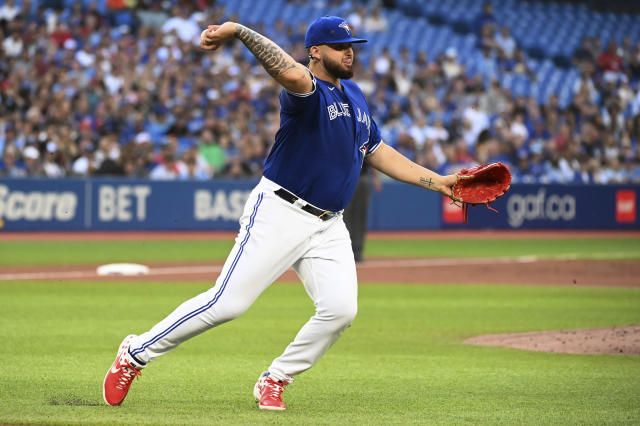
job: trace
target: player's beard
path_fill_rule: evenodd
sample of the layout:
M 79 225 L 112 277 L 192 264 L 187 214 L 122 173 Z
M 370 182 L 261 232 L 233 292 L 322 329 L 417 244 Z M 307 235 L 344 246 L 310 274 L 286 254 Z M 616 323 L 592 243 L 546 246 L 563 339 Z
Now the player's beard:
M 347 67 L 341 63 L 336 62 L 329 58 L 324 58 L 323 63 L 324 67 L 328 73 L 335 77 L 339 79 L 351 79 L 353 76 L 353 67 Z

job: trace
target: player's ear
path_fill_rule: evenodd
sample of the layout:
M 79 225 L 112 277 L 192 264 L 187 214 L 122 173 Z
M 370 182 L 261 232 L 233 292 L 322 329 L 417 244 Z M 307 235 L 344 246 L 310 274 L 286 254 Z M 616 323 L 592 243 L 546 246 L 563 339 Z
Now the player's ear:
M 319 55 L 319 50 L 318 46 L 311 46 L 308 50 L 308 57 L 312 60 L 319 60 L 318 53 Z

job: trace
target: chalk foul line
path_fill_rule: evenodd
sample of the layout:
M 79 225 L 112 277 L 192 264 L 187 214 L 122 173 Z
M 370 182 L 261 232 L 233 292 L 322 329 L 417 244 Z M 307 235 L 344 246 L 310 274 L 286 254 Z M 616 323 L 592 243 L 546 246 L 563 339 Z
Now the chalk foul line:
M 357 269 L 400 268 L 419 268 L 433 266 L 448 266 L 463 265 L 467 266 L 495 264 L 524 263 L 537 262 L 539 258 L 532 256 L 516 257 L 478 258 L 444 258 L 422 259 L 386 259 L 366 261 L 357 265 Z M 81 270 L 55 271 L 0 273 L 0 281 L 21 280 L 49 280 L 111 278 L 125 278 L 120 275 L 113 275 L 99 278 L 95 268 Z M 222 265 L 196 265 L 190 266 L 183 266 L 151 267 L 146 277 L 153 276 L 160 276 L 218 274 L 222 271 Z M 136 275 L 125 277 L 135 280 Z

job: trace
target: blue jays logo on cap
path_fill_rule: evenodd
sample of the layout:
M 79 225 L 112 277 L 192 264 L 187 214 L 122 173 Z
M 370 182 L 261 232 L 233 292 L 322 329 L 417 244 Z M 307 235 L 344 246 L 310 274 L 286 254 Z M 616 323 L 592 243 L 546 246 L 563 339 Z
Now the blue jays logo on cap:
M 339 27 L 344 28 L 347 33 L 350 37 L 351 35 L 351 28 L 349 24 L 345 21 L 339 24 Z
M 360 43 L 367 42 L 367 39 L 353 38 L 351 26 L 343 18 L 335 16 L 325 16 L 315 20 L 307 29 L 305 37 L 305 48 L 325 44 L 350 43 Z

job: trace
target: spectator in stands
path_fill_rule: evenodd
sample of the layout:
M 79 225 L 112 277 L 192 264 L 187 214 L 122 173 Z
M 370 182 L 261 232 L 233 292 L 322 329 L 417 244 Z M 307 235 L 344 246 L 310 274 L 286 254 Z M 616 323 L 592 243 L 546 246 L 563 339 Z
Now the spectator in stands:
M 581 44 L 575 51 L 573 55 L 573 61 L 576 66 L 581 72 L 586 73 L 590 73 L 595 71 L 595 65 L 597 56 L 593 54 L 594 52 L 592 44 L 592 39 L 589 37 L 583 37 Z
M 479 109 L 478 106 L 477 100 L 475 100 L 465 108 L 463 112 L 463 127 L 464 129 L 462 135 L 468 146 L 471 147 L 475 146 L 479 135 L 484 130 L 489 129 L 489 118 L 487 114 Z
M 444 126 L 442 118 L 436 117 L 433 121 L 433 125 L 427 127 L 425 134 L 427 140 L 432 140 L 439 144 L 443 144 L 449 140 L 449 132 Z
M 180 173 L 179 174 L 180 179 L 199 180 L 207 180 L 212 178 L 212 169 L 208 164 L 204 158 L 199 152 L 197 143 L 192 143 L 188 148 L 184 150 L 181 156 L 181 162 L 184 166 L 179 168 Z
M 510 140 L 516 150 L 521 149 L 529 138 L 529 132 L 525 124 L 524 119 L 524 115 L 521 113 L 516 113 L 511 123 L 509 130 Z
M 580 144 L 584 153 L 590 157 L 600 160 L 602 157 L 602 152 L 600 136 L 598 129 L 595 124 L 591 121 L 585 121 L 582 125 L 580 136 Z
M 626 78 L 623 73 L 623 62 L 617 52 L 617 43 L 614 41 L 610 41 L 607 46 L 607 49 L 598 56 L 597 61 L 598 66 L 603 75 L 603 80 L 610 82 L 615 82 L 622 81 Z
M 151 170 L 149 177 L 154 180 L 177 180 L 181 174 L 185 174 L 184 165 L 179 164 L 175 155 L 175 154 L 168 143 L 167 145 L 163 146 L 162 156 L 159 163 Z
M 18 28 L 14 28 L 10 33 L 8 37 L 3 40 L 2 45 L 5 56 L 15 58 L 21 56 L 23 49 L 23 42 L 19 32 Z
M 509 28 L 507 26 L 503 26 L 500 31 L 495 37 L 495 42 L 498 48 L 506 58 L 512 58 L 514 57 L 517 46 L 515 39 L 511 36 Z
M 499 83 L 496 79 L 491 79 L 488 89 L 483 91 L 478 97 L 478 102 L 479 108 L 488 114 L 494 116 L 504 110 L 506 106 L 507 99 Z
M 495 35 L 495 29 L 493 25 L 486 24 L 482 27 L 480 36 L 479 41 L 479 46 L 481 50 L 488 54 L 492 56 L 497 54 L 500 50 L 500 46 L 497 42 Z
M 619 99 L 613 98 L 601 111 L 601 120 L 606 134 L 614 138 L 614 142 L 617 146 L 622 138 L 625 127 L 625 121 L 620 106 Z
M 20 13 L 20 7 L 16 6 L 14 0 L 6 0 L 0 8 L 0 22 L 10 22 L 14 20 Z
M 388 47 L 384 47 L 380 55 L 375 58 L 374 65 L 374 70 L 377 77 L 385 76 L 388 75 L 391 68 L 391 55 Z
M 482 7 L 482 11 L 476 19 L 476 31 L 478 35 L 482 35 L 483 28 L 488 27 L 495 28 L 496 24 L 496 20 L 493 11 L 493 5 L 489 2 L 485 2 Z
M 603 150 L 602 154 L 605 159 L 618 158 L 621 154 L 620 148 L 616 140 L 612 134 L 608 132 L 603 132 Z
M 536 81 L 536 74 L 532 71 L 527 63 L 526 56 L 523 49 L 517 48 L 515 52 L 515 63 L 512 70 L 514 73 L 519 74 L 525 75 L 532 81 Z
M 256 65 L 234 44 L 207 57 L 193 52 L 190 37 L 200 33 L 199 19 L 205 14 L 221 16 L 225 8 L 197 4 L 180 7 L 177 1 L 157 2 L 141 0 L 128 17 L 122 5 L 113 4 L 121 15 L 102 14 L 95 3 L 50 9 L 7 0 L 0 9 L 1 49 L 0 68 L 0 147 L 17 169 L 11 175 L 19 175 L 22 164 L 26 175 L 44 175 L 43 162 L 52 175 L 91 175 L 110 174 L 145 177 L 162 158 L 157 151 L 168 142 L 176 159 L 186 166 L 186 153 L 195 143 L 215 175 L 243 176 L 260 174 L 261 162 L 273 139 L 279 112 L 271 79 L 255 71 Z M 422 47 L 402 46 L 398 55 L 385 45 L 382 53 L 371 52 L 369 65 L 359 74 L 388 143 L 407 145 L 403 132 L 412 134 L 416 146 L 410 149 L 420 162 L 456 168 L 458 151 L 448 141 L 464 135 L 469 152 L 477 162 L 509 156 L 521 179 L 541 179 L 543 167 L 556 151 L 578 175 L 577 181 L 593 180 L 599 170 L 609 170 L 600 181 L 614 182 L 610 158 L 617 152 L 625 179 L 638 168 L 640 129 L 640 44 L 631 34 L 612 50 L 601 51 L 599 36 L 585 38 L 573 57 L 582 77 L 576 82 L 553 66 L 550 81 L 547 65 L 534 62 L 533 74 L 526 52 L 516 46 L 512 59 L 509 55 L 513 38 L 500 20 L 501 33 L 489 2 L 477 20 L 477 36 L 485 26 L 486 50 L 463 57 L 441 54 L 432 62 Z M 543 91 L 559 75 L 574 82 L 567 107 L 567 96 L 554 93 L 539 105 L 524 97 L 515 97 L 500 83 L 507 72 L 532 85 L 539 74 L 543 79 L 536 90 Z M 271 36 L 284 29 L 300 61 L 306 58 L 299 42 L 304 38 L 305 23 L 289 28 L 279 22 Z M 493 124 L 484 128 L 492 137 L 484 140 L 468 119 L 472 105 Z M 363 27 L 368 7 L 388 24 L 389 11 L 357 1 L 345 6 L 361 14 Z M 115 31 L 115 21 L 129 24 L 130 33 Z M 521 114 L 526 132 L 520 131 L 516 115 Z M 55 155 L 46 150 L 48 140 L 56 145 Z M 523 145 L 514 134 L 530 134 Z M 87 149 L 97 140 L 93 153 Z M 6 164 L 0 173 L 8 175 Z M 467 127 L 458 125 L 467 118 Z
M 226 154 L 224 150 L 215 140 L 213 131 L 207 128 L 201 131 L 199 147 L 200 154 L 205 160 L 211 169 L 214 176 L 224 168 L 226 161 Z
M 637 160 L 627 160 L 625 163 L 625 170 L 628 181 L 628 183 L 635 184 L 640 184 L 640 160 L 636 159 Z
M 231 178 L 239 178 L 248 177 L 252 175 L 251 168 L 243 161 L 241 157 L 237 156 L 229 157 L 229 160 L 221 172 L 220 176 Z
M 465 167 L 473 165 L 476 161 L 474 157 L 470 151 L 470 147 L 464 138 L 460 137 L 454 140 L 454 147 L 455 157 L 456 163 L 463 165 Z
M 558 152 L 555 151 L 551 152 L 549 158 L 544 163 L 544 177 L 542 178 L 544 183 L 570 183 L 574 181 L 575 173 L 566 160 L 560 156 Z
M 45 176 L 44 170 L 40 161 L 40 152 L 36 147 L 32 145 L 27 145 L 22 152 L 25 164 L 26 175 L 29 177 L 41 177 Z
M 144 178 L 148 177 L 150 172 L 156 164 L 154 161 L 154 148 L 148 135 L 144 131 L 136 136 L 133 142 L 130 142 L 125 145 L 121 156 L 121 161 L 125 175 L 129 177 L 138 178 Z
M 576 183 L 591 184 L 595 183 L 595 173 L 598 168 L 598 160 L 589 157 L 583 154 L 579 159 L 579 168 L 576 174 Z
M 364 5 L 360 4 L 355 6 L 351 13 L 348 14 L 347 19 L 353 30 L 355 34 L 359 34 L 364 31 L 364 22 L 367 15 L 367 11 Z
M 572 140 L 571 129 L 569 125 L 565 122 L 560 125 L 558 132 L 554 134 L 552 138 L 550 136 L 548 131 L 539 125 L 536 126 L 536 134 L 532 138 L 530 142 L 531 144 L 540 143 L 544 146 L 549 139 L 551 139 L 554 145 L 551 149 L 559 152 L 563 152 L 568 147 Z
M 406 67 L 397 67 L 398 61 L 397 63 L 394 59 L 391 64 L 391 67 L 389 72 L 393 79 L 394 87 L 396 92 L 401 96 L 405 97 L 409 95 L 412 84 L 412 78 L 408 71 Z
M 165 22 L 162 27 L 162 32 L 168 34 L 175 32 L 183 43 L 199 44 L 199 37 L 201 30 L 200 26 L 193 15 L 189 16 L 190 8 L 185 4 L 180 5 L 175 5 L 172 9 L 172 17 Z
M 574 95 L 582 91 L 587 91 L 589 97 L 593 102 L 597 101 L 599 95 L 598 91 L 589 71 L 583 69 L 580 75 L 580 77 L 575 83 L 573 89 Z
M 408 129 L 408 133 L 412 138 L 415 142 L 416 150 L 421 150 L 426 141 L 428 128 L 427 121 L 425 116 L 421 115 L 416 118 Z
M 124 171 L 121 165 L 120 160 L 121 152 L 117 137 L 113 134 L 104 136 L 100 140 L 95 155 L 96 170 L 94 174 L 99 175 L 123 175 Z
M 620 108 L 623 113 L 627 112 L 634 98 L 635 94 L 628 81 L 623 81 L 625 82 L 620 83 L 617 93 L 617 98 L 620 104 Z M 626 126 L 624 127 L 631 128 Z
M 640 79 L 640 42 L 638 42 L 633 50 L 632 54 L 630 58 L 630 62 L 628 64 L 630 76 L 631 81 L 637 83 Z
M 444 73 L 445 77 L 449 80 L 453 79 L 461 75 L 463 71 L 463 68 L 457 59 L 457 51 L 454 47 L 449 47 L 446 51 L 442 63 L 442 70 Z
M 602 40 L 600 36 L 597 35 L 592 37 L 591 42 L 592 55 L 596 60 L 597 62 L 597 59 L 603 51 L 602 46 Z
M 406 157 L 415 162 L 416 156 L 416 144 L 415 140 L 411 136 L 411 135 L 403 130 L 398 134 L 397 139 L 396 145 L 395 149 Z
M 71 174 L 74 176 L 81 176 L 86 177 L 90 176 L 94 173 L 96 169 L 96 165 L 94 159 L 94 149 L 93 145 L 90 141 L 86 140 L 81 143 L 81 147 L 80 154 L 73 162 L 71 168 Z
M 595 175 L 595 182 L 601 184 L 615 184 L 626 183 L 627 181 L 624 170 L 620 161 L 617 157 L 613 157 L 609 158 L 603 159 L 601 165 Z
M 363 26 L 365 32 L 368 33 L 382 32 L 387 30 L 388 24 L 386 18 L 382 15 L 380 6 L 374 6 L 370 13 L 365 16 Z
M 632 55 L 633 53 L 633 49 L 631 39 L 629 36 L 624 36 L 621 43 L 617 49 L 617 56 L 622 60 L 623 64 L 628 64 L 631 60 Z
M 58 150 L 55 142 L 51 141 L 46 143 L 46 152 L 42 166 L 43 167 L 45 176 L 49 178 L 60 178 L 66 175 L 65 159 L 62 153 Z
M 429 73 L 432 66 L 433 65 L 429 63 L 427 51 L 423 50 L 419 50 L 415 56 L 414 65 L 414 71 L 415 69 L 414 77 L 417 81 L 421 81 L 425 79 Z
M 161 2 L 150 0 L 144 0 L 140 2 L 139 7 L 136 11 L 137 18 L 142 25 L 156 29 L 162 29 L 163 25 L 168 21 L 169 17 L 168 13 L 163 8 Z
M 0 176 L 8 177 L 13 178 L 24 177 L 28 174 L 26 168 L 22 162 L 18 160 L 18 152 L 17 148 L 13 145 L 7 145 L 4 150 L 2 158 L 0 161 Z

